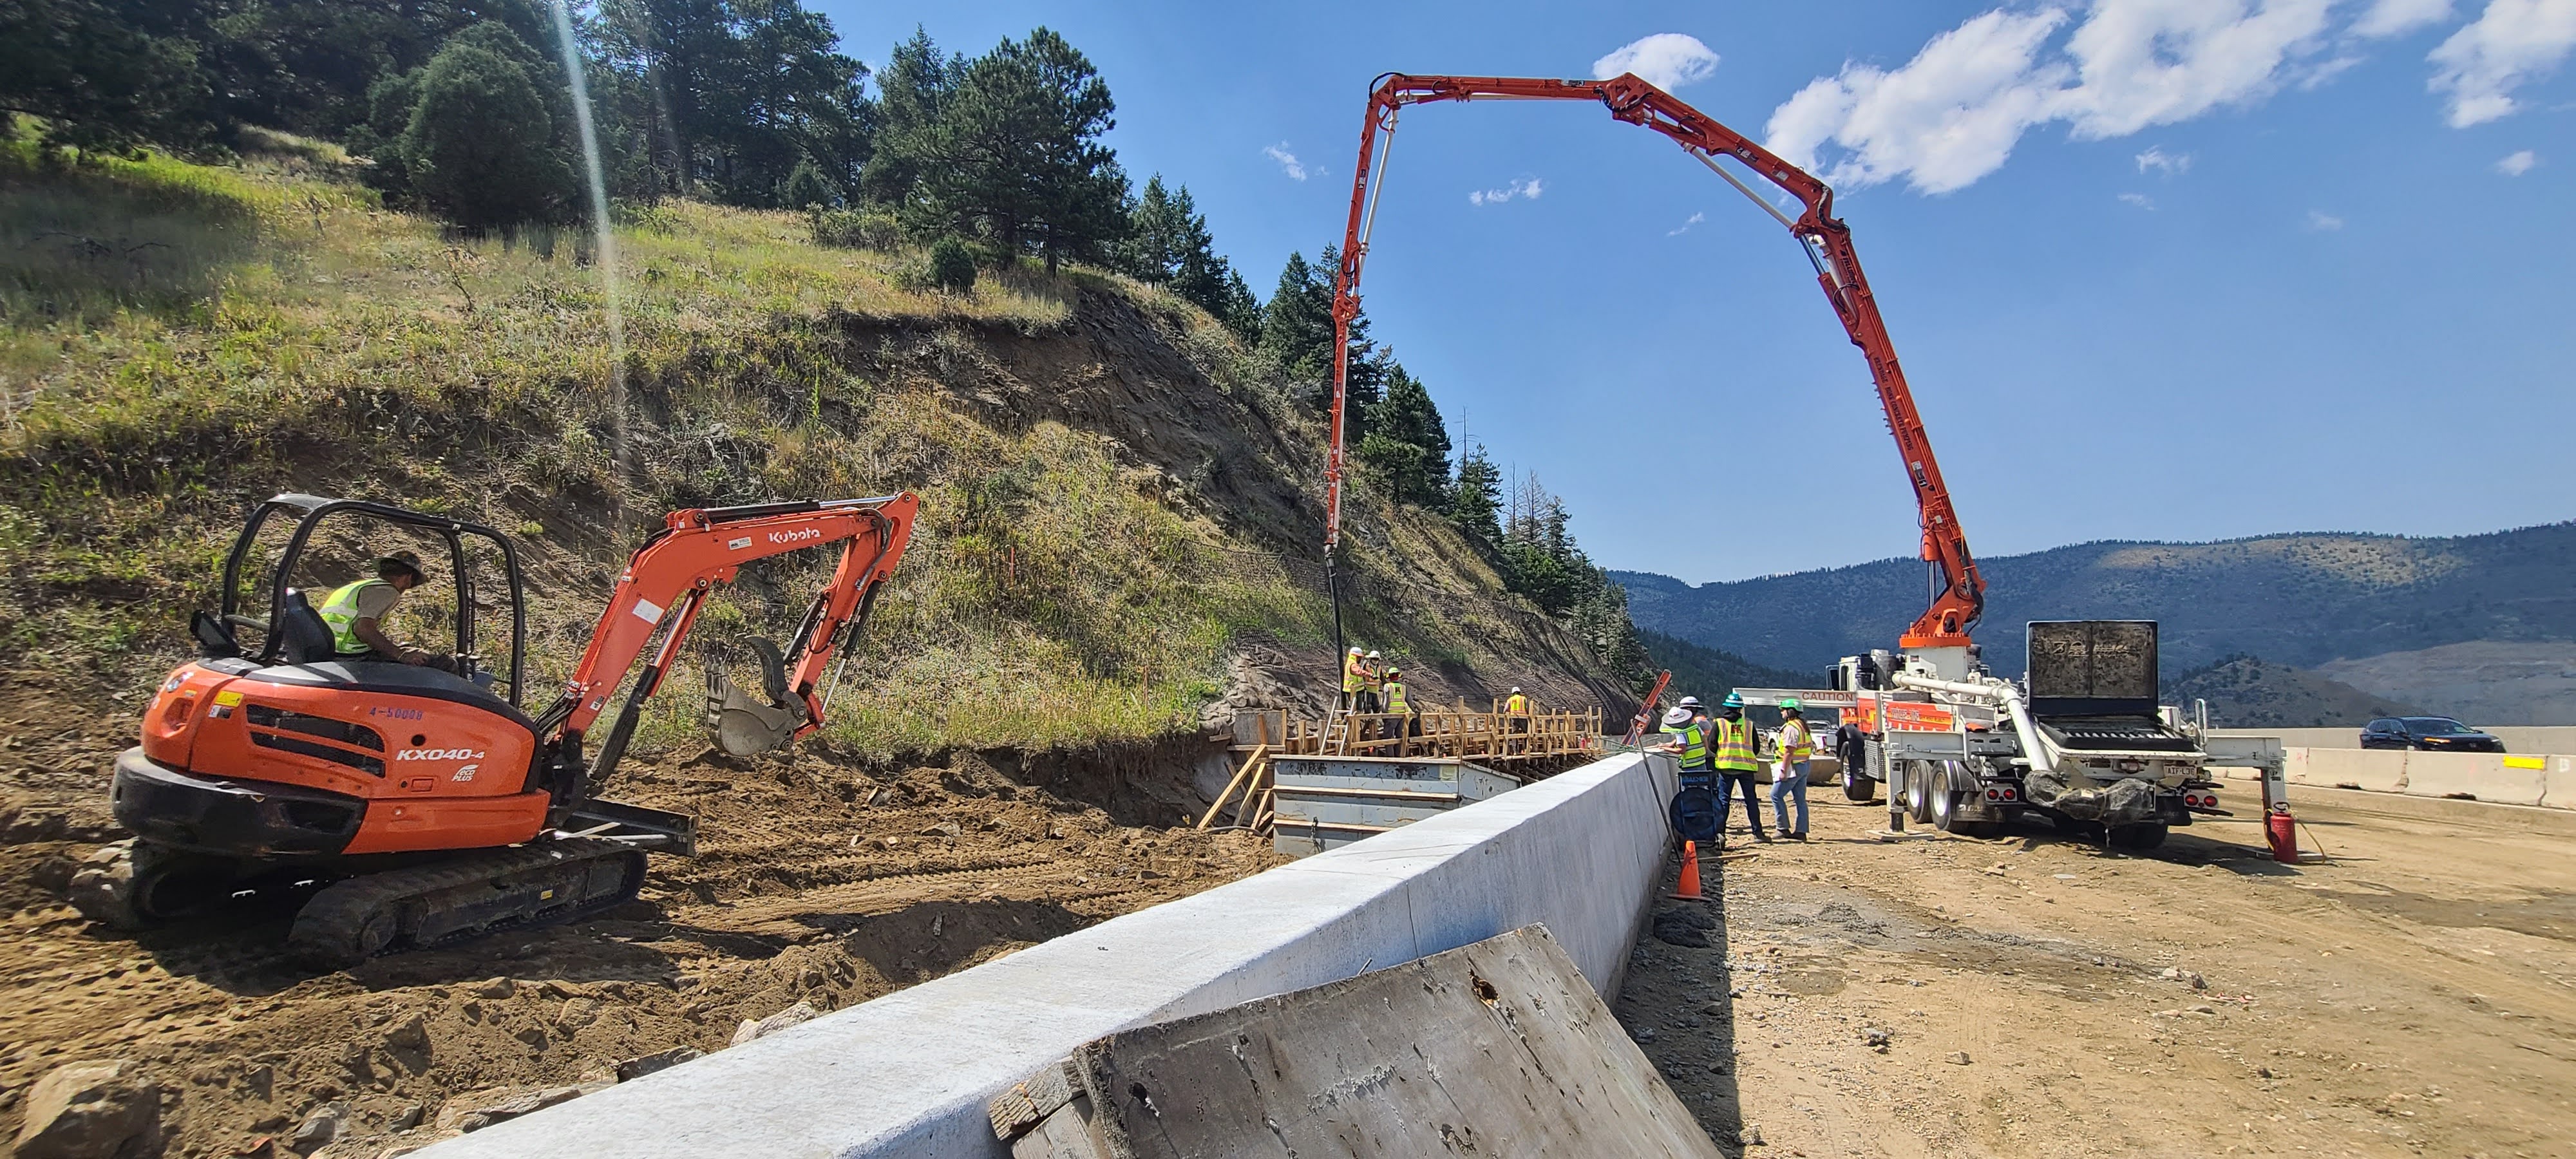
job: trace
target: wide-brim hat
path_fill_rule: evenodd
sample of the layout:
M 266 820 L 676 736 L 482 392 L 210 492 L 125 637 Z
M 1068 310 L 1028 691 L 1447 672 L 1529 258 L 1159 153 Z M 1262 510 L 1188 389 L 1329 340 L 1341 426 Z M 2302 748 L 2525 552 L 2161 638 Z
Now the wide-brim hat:
M 426 579 L 418 553 L 408 550 L 401 550 L 377 558 L 374 562 L 377 570 L 380 574 L 388 569 L 407 572 L 416 580 Z
M 1688 724 L 1694 716 L 1687 708 L 1675 707 L 1663 715 L 1663 725 L 1670 727 L 1676 727 Z

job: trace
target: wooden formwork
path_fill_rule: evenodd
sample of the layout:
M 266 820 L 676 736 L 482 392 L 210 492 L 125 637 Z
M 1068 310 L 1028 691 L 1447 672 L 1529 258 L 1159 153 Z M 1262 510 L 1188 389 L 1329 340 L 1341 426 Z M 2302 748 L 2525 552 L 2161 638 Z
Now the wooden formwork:
M 1291 715 L 1281 709 L 1238 712 L 1234 749 L 1243 756 L 1232 779 L 1198 824 L 1206 829 L 1234 802 L 1231 823 L 1266 832 L 1275 799 L 1270 757 L 1318 755 L 1409 758 L 1456 758 L 1498 768 L 1587 756 L 1599 750 L 1604 722 L 1600 709 L 1508 713 L 1497 700 L 1485 711 L 1475 711 L 1462 701 L 1449 708 L 1430 708 L 1407 714 L 1330 712 L 1321 721 Z

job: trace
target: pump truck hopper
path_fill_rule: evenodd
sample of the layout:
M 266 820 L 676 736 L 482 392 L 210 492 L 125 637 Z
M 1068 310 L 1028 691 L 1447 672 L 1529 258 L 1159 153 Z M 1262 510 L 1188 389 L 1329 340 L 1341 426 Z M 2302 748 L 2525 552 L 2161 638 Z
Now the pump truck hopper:
M 75 876 L 73 901 L 90 918 L 125 929 L 176 918 L 247 890 L 315 888 L 293 921 L 288 948 L 315 965 L 346 965 L 398 948 L 435 946 L 511 926 L 582 918 L 634 898 L 643 880 L 647 850 L 694 853 L 694 818 L 597 798 L 710 594 L 749 560 L 837 547 L 838 565 L 785 650 L 756 640 L 768 703 L 733 688 L 709 665 L 707 714 L 727 750 L 746 756 L 819 729 L 828 697 L 827 664 L 849 645 L 907 545 L 919 501 L 904 495 L 676 511 L 631 555 L 564 690 L 536 717 L 523 713 L 525 608 L 517 550 L 493 527 L 371 502 L 285 493 L 254 507 L 225 563 L 218 612 L 197 612 L 190 626 L 203 654 L 167 676 L 144 716 L 140 743 L 114 760 L 113 815 L 136 836 Z M 457 672 L 341 656 L 309 593 L 289 586 L 321 527 L 359 521 L 395 525 L 445 545 L 454 590 Z M 272 519 L 292 525 L 257 616 L 245 610 L 243 575 Z M 478 611 L 504 601 L 512 639 L 502 668 L 476 651 Z M 584 737 L 633 672 L 630 691 L 589 760 Z M 469 542 L 488 568 L 496 555 L 507 592 L 478 592 Z

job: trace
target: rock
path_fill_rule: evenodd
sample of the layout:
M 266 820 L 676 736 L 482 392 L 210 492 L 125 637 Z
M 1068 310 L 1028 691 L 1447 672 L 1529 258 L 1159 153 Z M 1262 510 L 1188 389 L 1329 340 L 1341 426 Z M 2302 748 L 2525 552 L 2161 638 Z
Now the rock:
M 494 999 L 505 999 L 510 997 L 516 992 L 516 982 L 506 977 L 498 977 L 466 987 L 467 991 L 479 997 Z
M 2208 1015 L 2214 1015 L 2216 1012 L 2213 1006 L 2205 1004 L 2195 1004 L 2188 1009 L 2193 1013 Z
M 299 1155 L 308 1155 L 331 1143 L 339 1136 L 343 1122 L 350 1111 L 346 1103 L 332 1102 L 316 1108 L 299 1123 L 288 1142 L 288 1148 Z
M 101 1159 L 148 1150 L 158 1144 L 159 1088 L 142 1077 L 140 1065 L 130 1060 L 73 1063 L 56 1068 L 39 1079 L 25 1096 L 22 1124 L 14 1139 L 16 1159 Z
M 430 1050 L 431 1044 L 425 1013 L 416 1011 L 392 1025 L 385 1033 L 385 1045 L 390 1048 L 424 1053 Z
M 794 1005 L 757 1021 L 747 1020 L 741 1023 L 728 1046 L 740 1046 L 744 1044 L 813 1019 L 818 1016 L 818 1011 L 809 1003 L 800 1001 Z
M 1762 1132 L 1758 1123 L 1746 1122 L 1738 1133 L 1738 1143 L 1743 1146 L 1760 1146 L 1767 1145 Z
M 2272 1079 L 2276 1077 L 2273 1071 L 2267 1067 L 2258 1067 L 2256 1073 L 2258 1078 L 2265 1079 Z
M 1863 1027 L 1860 1032 L 1864 1045 L 1881 1053 L 1885 1053 L 1889 1050 L 1892 1040 L 1892 1032 L 1886 1028 L 1876 1027 Z
M 1710 1002 L 1699 1008 L 1702 1014 L 1714 1016 L 1723 1016 L 1727 1009 L 1723 1003 L 1717 1002 Z
M 509 1087 L 484 1089 L 452 1098 L 438 1113 L 436 1124 L 439 1129 L 471 1132 L 577 1098 L 584 1093 L 579 1087 L 566 1086 L 535 1089 Z
M 1631 1030 L 1631 1037 L 1641 1043 L 1648 1043 L 1654 1041 L 1658 1035 L 1656 1029 L 1650 1026 L 1642 1026 Z
M 399 1132 L 411 1129 L 422 1122 L 426 1114 L 426 1105 L 421 1103 L 411 1103 L 389 1119 L 387 1125 L 388 1130 Z
M 618 1082 L 631 1081 L 703 1056 L 704 1052 L 694 1047 L 683 1046 L 622 1061 L 615 1066 L 615 1077 Z
M 926 837 L 941 837 L 954 838 L 962 834 L 962 827 L 952 822 L 942 822 L 927 827 L 920 831 L 919 835 Z
M 576 1032 L 597 1022 L 604 1006 L 597 998 L 578 996 L 567 999 L 556 1017 L 556 1025 L 567 1033 Z
M 1973 1062 L 1971 1055 L 1965 1051 L 1955 1051 L 1945 1056 L 1945 1061 L 1958 1065 L 1969 1065 Z

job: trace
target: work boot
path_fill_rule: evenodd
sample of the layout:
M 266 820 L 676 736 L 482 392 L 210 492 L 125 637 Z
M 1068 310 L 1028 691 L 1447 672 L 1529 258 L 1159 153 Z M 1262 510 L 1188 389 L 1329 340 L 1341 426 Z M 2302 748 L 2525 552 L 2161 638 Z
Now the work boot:
M 1766 833 L 1760 830 L 1756 830 L 1754 834 L 1755 840 L 1760 843 L 1773 843 L 1773 838 Z

